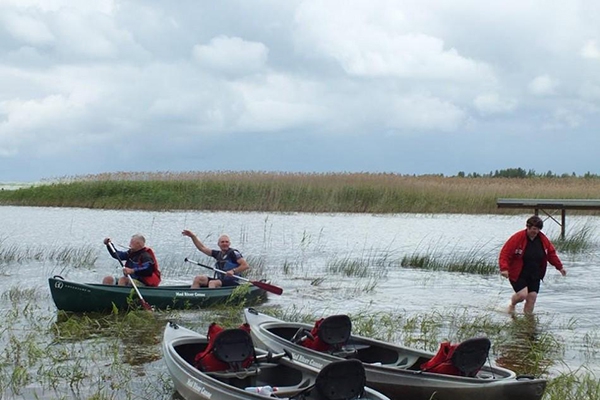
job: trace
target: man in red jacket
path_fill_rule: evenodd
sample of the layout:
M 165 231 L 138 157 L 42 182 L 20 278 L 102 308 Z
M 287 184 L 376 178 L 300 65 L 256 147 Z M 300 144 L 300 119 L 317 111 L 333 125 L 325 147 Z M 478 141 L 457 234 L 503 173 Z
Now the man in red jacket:
M 526 221 L 526 229 L 518 232 L 511 236 L 502 248 L 499 257 L 499 263 L 501 275 L 509 280 L 515 292 L 512 296 L 508 311 L 510 313 L 514 312 L 518 303 L 525 301 L 524 312 L 529 314 L 533 312 L 541 282 L 545 276 L 547 264 L 551 264 L 565 277 L 566 271 L 556 253 L 555 248 L 548 238 L 541 232 L 543 225 L 542 219 L 535 214 Z

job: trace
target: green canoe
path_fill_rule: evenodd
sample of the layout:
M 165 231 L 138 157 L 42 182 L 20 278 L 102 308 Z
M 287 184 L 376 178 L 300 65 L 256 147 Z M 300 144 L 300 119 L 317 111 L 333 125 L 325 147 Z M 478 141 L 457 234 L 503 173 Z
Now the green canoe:
M 146 302 L 156 309 L 181 309 L 202 308 L 230 303 L 259 304 L 267 299 L 267 292 L 253 285 L 245 284 L 239 286 L 214 289 L 203 288 L 199 289 L 192 289 L 187 285 L 148 287 L 138 287 L 140 293 Z M 59 310 L 78 312 L 95 312 L 110 311 L 115 308 L 122 309 L 134 308 L 140 305 L 139 299 L 133 288 L 125 286 L 109 285 L 90 283 L 78 283 L 66 280 L 60 276 L 49 277 L 49 286 L 54 303 Z

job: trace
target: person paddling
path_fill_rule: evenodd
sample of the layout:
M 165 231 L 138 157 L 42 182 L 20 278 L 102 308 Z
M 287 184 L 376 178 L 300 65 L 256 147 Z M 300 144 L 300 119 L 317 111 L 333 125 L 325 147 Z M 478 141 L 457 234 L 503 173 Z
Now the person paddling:
M 135 234 L 131 238 L 129 245 L 129 250 L 125 251 L 113 250 L 115 246 L 111 246 L 111 238 L 105 238 L 103 242 L 106 245 L 110 255 L 114 258 L 124 261 L 123 273 L 124 275 L 120 277 L 106 276 L 103 280 L 102 284 L 113 285 L 116 283 L 123 286 L 131 286 L 131 283 L 126 275 L 128 275 L 134 280 L 136 285 L 143 286 L 155 287 L 159 285 L 161 280 L 161 275 L 155 255 L 152 249 L 145 246 L 145 237 L 139 234 Z
M 199 275 L 194 278 L 191 288 L 198 288 L 202 287 L 217 288 L 224 286 L 235 286 L 239 284 L 238 279 L 234 279 L 234 275 L 238 277 L 241 273 L 250 269 L 249 265 L 238 250 L 230 247 L 230 238 L 226 235 L 221 235 L 218 240 L 218 244 L 219 250 L 213 250 L 204 245 L 192 231 L 186 229 L 182 231 L 182 235 L 190 237 L 198 250 L 207 255 L 216 259 L 215 267 L 220 270 L 226 272 L 226 274 L 220 274 L 211 278 L 205 275 Z

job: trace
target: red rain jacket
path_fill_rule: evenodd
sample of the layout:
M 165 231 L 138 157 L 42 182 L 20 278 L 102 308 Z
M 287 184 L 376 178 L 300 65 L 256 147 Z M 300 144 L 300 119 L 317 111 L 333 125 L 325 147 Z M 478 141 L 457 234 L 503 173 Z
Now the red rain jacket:
M 520 275 L 523 268 L 523 255 L 528 242 L 527 233 L 526 229 L 516 233 L 509 238 L 500 251 L 499 260 L 500 271 L 509 271 L 509 279 L 514 283 Z M 540 277 L 542 281 L 545 275 L 548 263 L 552 264 L 559 271 L 563 268 L 563 264 L 557 255 L 554 246 L 546 236 L 541 231 L 538 234 L 541 240 L 545 252 L 545 256 L 540 265 Z

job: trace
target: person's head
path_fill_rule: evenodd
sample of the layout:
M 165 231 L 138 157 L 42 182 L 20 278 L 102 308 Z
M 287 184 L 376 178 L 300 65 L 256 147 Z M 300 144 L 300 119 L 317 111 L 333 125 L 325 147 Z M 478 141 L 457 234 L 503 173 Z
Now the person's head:
M 526 227 L 528 235 L 532 238 L 534 238 L 543 228 L 543 221 L 539 216 L 535 215 L 527 219 L 526 223 Z
M 230 240 L 229 236 L 225 235 L 221 235 L 218 239 L 218 247 L 222 250 L 220 251 L 225 251 L 229 250 L 230 246 Z
M 132 236 L 130 240 L 129 247 L 132 251 L 136 251 L 140 250 L 145 247 L 145 237 L 140 234 L 136 234 Z

